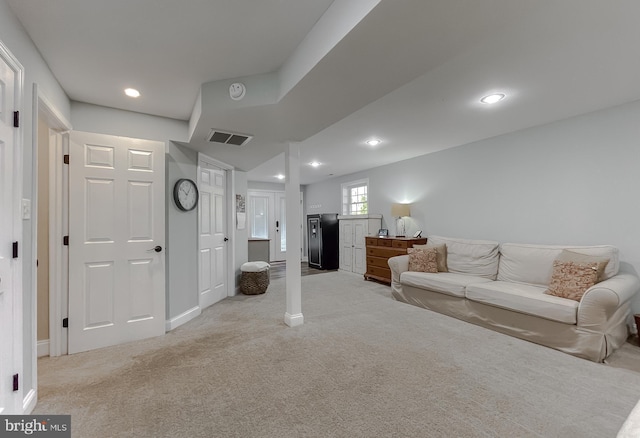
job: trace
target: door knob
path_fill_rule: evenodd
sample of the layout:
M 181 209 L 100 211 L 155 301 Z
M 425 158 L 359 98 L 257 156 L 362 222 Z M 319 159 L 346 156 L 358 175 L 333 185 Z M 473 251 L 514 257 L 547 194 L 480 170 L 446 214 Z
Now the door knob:
M 224 239 L 224 242 L 227 242 L 229 240 L 226 236 Z
M 162 251 L 162 247 L 159 245 L 155 246 L 154 248 L 147 250 L 147 252 L 156 251 L 154 252 L 158 253 Z

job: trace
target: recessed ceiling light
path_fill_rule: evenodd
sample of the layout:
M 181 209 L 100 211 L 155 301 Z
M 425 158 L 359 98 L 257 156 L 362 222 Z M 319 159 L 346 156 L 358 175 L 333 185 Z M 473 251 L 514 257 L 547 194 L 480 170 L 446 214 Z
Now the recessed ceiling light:
M 281 174 L 279 174 L 275 176 L 276 178 L 280 180 L 285 179 L 285 175 Z
M 321 165 L 322 164 L 316 161 L 313 161 L 309 163 L 309 165 L 315 168 Z
M 137 90 L 132 88 L 128 88 L 124 90 L 124 91 L 127 96 L 134 98 L 136 98 L 140 96 L 140 92 Z
M 382 142 L 378 139 L 369 139 L 371 140 L 367 140 L 366 143 L 371 146 L 376 146 L 380 144 Z
M 498 93 L 494 94 L 488 95 L 480 99 L 480 102 L 487 104 L 491 104 L 496 103 L 504 99 L 506 95 L 501 93 Z

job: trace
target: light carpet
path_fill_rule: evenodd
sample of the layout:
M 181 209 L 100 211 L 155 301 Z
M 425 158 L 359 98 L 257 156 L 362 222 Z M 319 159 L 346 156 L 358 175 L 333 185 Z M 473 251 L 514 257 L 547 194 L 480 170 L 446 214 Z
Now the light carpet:
M 394 301 L 387 286 L 363 280 L 361 276 L 338 272 L 302 277 L 304 325 L 290 329 L 283 322 L 285 307 L 284 278 L 273 281 L 265 295 L 231 297 L 205 310 L 201 316 L 161 337 L 74 355 L 39 360 L 39 400 L 35 414 L 71 414 L 73 437 L 495 437 L 614 437 L 640 396 L 640 373 L 578 358 L 429 311 Z M 629 346 L 624 354 L 633 356 L 637 347 Z

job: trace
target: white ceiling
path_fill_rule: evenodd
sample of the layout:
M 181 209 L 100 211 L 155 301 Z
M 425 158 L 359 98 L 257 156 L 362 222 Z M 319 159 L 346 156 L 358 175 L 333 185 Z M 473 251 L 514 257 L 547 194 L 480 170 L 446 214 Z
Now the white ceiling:
M 187 145 L 248 171 L 250 180 L 275 181 L 274 175 L 284 172 L 283 145 L 288 141 L 301 141 L 301 182 L 305 184 L 397 161 L 630 101 L 640 99 L 640 57 L 637 50 L 640 40 L 640 2 L 629 0 L 387 0 L 225 0 L 137 0 L 133 2 L 121 0 L 7 0 L 72 100 L 187 120 L 199 95 L 201 104 L 191 121 L 192 135 Z M 206 142 L 205 138 L 212 127 L 254 135 L 254 139 L 242 148 Z M 247 97 L 236 103 L 225 93 L 234 80 L 247 84 Z M 493 91 L 505 92 L 508 98 L 493 106 L 481 105 L 478 98 Z M 137 87 L 144 95 L 136 100 L 126 99 L 120 91 L 127 86 Z M 373 149 L 363 143 L 373 136 L 383 141 Z M 313 160 L 323 163 L 316 170 L 305 164 Z

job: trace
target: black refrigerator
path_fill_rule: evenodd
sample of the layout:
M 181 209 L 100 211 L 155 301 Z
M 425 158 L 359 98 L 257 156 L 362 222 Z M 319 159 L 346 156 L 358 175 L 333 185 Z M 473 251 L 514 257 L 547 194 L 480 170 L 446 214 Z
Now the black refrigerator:
M 309 266 L 314 268 L 330 270 L 331 269 L 338 269 L 339 265 L 339 226 L 337 214 L 316 214 L 307 216 L 308 250 L 308 254 Z

